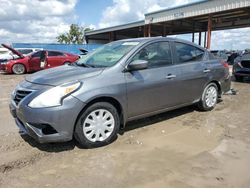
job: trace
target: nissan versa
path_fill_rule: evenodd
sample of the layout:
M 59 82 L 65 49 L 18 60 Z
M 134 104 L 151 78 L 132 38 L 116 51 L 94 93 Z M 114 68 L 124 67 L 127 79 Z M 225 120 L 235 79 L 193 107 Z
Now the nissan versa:
M 219 97 L 230 89 L 231 81 L 227 64 L 217 59 L 205 49 L 192 43 L 181 40 L 162 37 L 151 38 L 129 39 L 112 42 L 102 46 L 93 52 L 87 55 L 76 63 L 46 70 L 27 76 L 25 80 L 18 85 L 12 94 L 10 106 L 10 110 L 19 128 L 21 133 L 29 135 L 41 143 L 50 142 L 68 141 L 74 138 L 84 147 L 90 148 L 106 145 L 115 139 L 119 130 L 125 126 L 128 121 L 149 116 L 170 110 L 193 104 L 197 104 L 200 109 L 206 111 L 212 110 L 215 106 Z

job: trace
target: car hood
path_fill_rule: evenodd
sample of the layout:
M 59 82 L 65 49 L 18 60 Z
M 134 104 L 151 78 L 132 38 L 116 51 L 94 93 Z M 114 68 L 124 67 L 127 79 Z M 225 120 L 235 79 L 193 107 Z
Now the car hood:
M 103 70 L 103 68 L 91 68 L 65 65 L 66 66 L 61 66 L 41 71 L 38 72 L 26 77 L 26 81 L 37 84 L 45 85 L 56 86 L 73 81 L 80 80 L 91 77 L 99 75 Z
M 1 44 L 1 45 L 9 50 L 14 54 L 15 54 L 21 58 L 24 58 L 24 55 L 13 48 L 5 44 Z

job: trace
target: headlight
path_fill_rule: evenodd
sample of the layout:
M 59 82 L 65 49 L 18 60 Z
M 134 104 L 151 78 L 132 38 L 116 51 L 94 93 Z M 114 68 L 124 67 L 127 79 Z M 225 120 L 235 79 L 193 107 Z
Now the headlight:
M 61 105 L 62 99 L 66 97 L 75 91 L 80 87 L 81 83 L 80 82 L 76 82 L 74 83 L 70 83 L 61 85 L 48 90 L 43 93 L 39 95 L 31 101 L 28 105 L 29 107 L 34 108 L 52 107 Z

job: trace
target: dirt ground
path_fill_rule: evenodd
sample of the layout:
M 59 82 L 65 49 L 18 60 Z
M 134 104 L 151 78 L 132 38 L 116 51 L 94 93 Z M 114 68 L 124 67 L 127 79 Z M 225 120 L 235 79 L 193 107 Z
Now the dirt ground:
M 21 137 L 8 110 L 9 95 L 14 87 L 25 76 L 6 75 L 0 74 L 0 175 L 0 187 L 6 188 L 11 187 L 25 188 L 38 187 L 92 187 L 96 188 L 125 187 L 147 187 L 200 188 L 212 187 L 243 188 L 250 188 L 250 182 L 250 81 L 242 83 L 232 82 L 232 87 L 239 91 L 238 95 L 226 95 L 212 112 L 199 112 L 193 107 L 188 107 L 141 120 L 129 123 L 123 135 L 119 135 L 118 139 L 110 145 L 96 149 L 80 149 L 74 141 L 57 144 L 39 144 L 28 137 Z

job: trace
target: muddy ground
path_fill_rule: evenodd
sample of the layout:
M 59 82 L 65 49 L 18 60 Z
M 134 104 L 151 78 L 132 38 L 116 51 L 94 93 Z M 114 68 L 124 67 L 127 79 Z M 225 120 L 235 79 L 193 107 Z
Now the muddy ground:
M 123 135 L 119 135 L 118 139 L 110 145 L 96 149 L 80 149 L 74 141 L 58 144 L 39 144 L 28 137 L 20 137 L 14 122 L 8 111 L 8 103 L 10 93 L 18 81 L 22 80 L 23 76 L 6 75 L 0 74 L 0 174 L 0 187 L 6 188 L 11 187 L 25 188 L 38 187 L 92 187 L 96 188 L 125 187 L 159 187 L 189 188 L 193 187 L 202 188 L 211 187 L 250 188 L 250 80 L 243 83 L 232 82 L 233 88 L 239 91 L 238 95 L 224 95 L 222 101 L 217 105 L 216 109 L 210 112 L 199 112 L 193 107 L 188 107 L 141 120 L 129 123 Z

